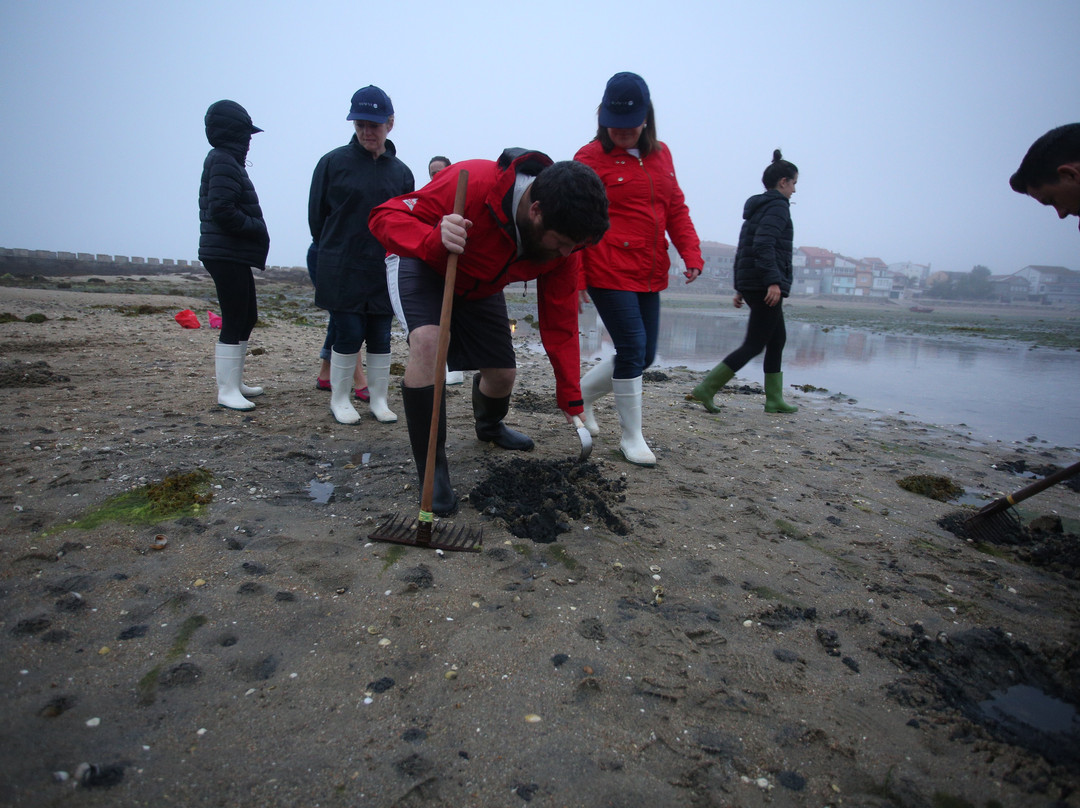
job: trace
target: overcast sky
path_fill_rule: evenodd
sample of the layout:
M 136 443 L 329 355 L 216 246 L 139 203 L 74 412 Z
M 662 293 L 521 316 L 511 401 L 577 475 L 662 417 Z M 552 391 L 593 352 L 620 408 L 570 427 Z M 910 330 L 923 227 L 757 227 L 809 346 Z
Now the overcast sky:
M 506 146 L 527 146 L 567 160 L 595 134 L 597 105 L 609 75 L 621 71 L 640 72 L 651 88 L 660 136 L 670 147 L 700 238 L 735 243 L 744 199 L 761 190 L 760 177 L 776 146 L 801 169 L 793 213 L 796 245 L 824 247 L 849 256 L 932 264 L 934 269 L 966 271 L 980 263 L 1003 275 L 1032 263 L 1080 268 L 1080 235 L 1075 217 L 1062 223 L 1051 210 L 1011 191 L 1007 181 L 1032 141 L 1051 127 L 1078 120 L 1080 5 L 1076 0 L 849 2 L 564 2 L 362 2 L 203 2 L 0 0 L 0 175 L 3 189 L 0 246 L 183 259 L 197 257 L 199 176 L 207 149 L 202 119 L 208 104 L 227 97 L 244 105 L 265 133 L 254 136 L 248 164 L 271 233 L 271 265 L 302 265 L 309 240 L 305 210 L 311 173 L 321 155 L 349 140 L 348 100 L 357 88 L 374 83 L 390 94 L 397 112 L 393 143 L 422 185 L 429 157 L 494 158 Z

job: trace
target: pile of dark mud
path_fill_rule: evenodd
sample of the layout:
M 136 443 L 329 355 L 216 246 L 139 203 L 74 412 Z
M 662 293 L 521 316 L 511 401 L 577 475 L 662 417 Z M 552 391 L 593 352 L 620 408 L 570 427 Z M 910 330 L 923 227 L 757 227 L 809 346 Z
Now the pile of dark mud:
M 988 737 L 1042 756 L 1052 767 L 1062 767 L 1072 773 L 1080 773 L 1080 652 L 1068 642 L 1046 654 L 1015 640 L 998 628 L 974 628 L 955 635 L 929 636 L 920 624 L 913 625 L 908 636 L 887 630 L 876 653 L 903 668 L 905 676 L 888 687 L 889 694 L 901 704 L 920 712 L 924 720 L 935 720 L 926 713 L 951 714 L 957 723 L 952 735 L 954 739 L 975 742 Z
M 572 460 L 546 461 L 515 458 L 508 461 L 493 464 L 486 479 L 482 480 L 469 494 L 469 501 L 482 513 L 502 521 L 513 535 L 542 543 L 555 542 L 559 534 L 570 531 L 570 521 L 592 516 L 617 535 L 627 535 L 631 529 L 629 523 L 612 509 L 613 505 L 624 501 L 625 481 L 620 478 L 609 480 L 605 478 L 599 465 L 591 462 L 583 463 Z
M 1080 536 L 1064 532 L 1060 516 L 1040 516 L 1025 525 L 1010 511 L 990 516 L 984 522 L 990 529 L 980 529 L 979 522 L 969 522 L 974 513 L 961 511 L 948 514 L 938 520 L 938 525 L 958 537 L 992 552 L 1005 552 L 1024 563 L 1052 571 L 1072 580 L 1080 580 Z

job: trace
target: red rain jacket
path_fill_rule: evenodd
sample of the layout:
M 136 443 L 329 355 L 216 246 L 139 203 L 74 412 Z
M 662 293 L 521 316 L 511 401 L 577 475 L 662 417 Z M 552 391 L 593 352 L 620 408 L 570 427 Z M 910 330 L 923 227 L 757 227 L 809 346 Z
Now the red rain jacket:
M 697 234 L 676 177 L 669 148 L 662 143 L 642 160 L 617 147 L 606 153 L 598 139 L 579 149 L 574 159 L 592 167 L 602 179 L 609 201 L 610 228 L 599 243 L 584 250 L 583 286 L 638 292 L 658 292 L 667 289 L 669 265 L 667 232 L 687 267 L 701 269 L 704 263 Z
M 541 152 L 507 149 L 497 161 L 471 160 L 454 164 L 438 173 L 424 188 L 391 199 L 373 209 L 369 218 L 369 229 L 389 253 L 417 258 L 444 275 L 448 254 L 441 240 L 440 223 L 443 216 L 452 212 L 459 171 L 468 170 L 465 218 L 471 221 L 464 253 L 458 259 L 455 294 L 474 300 L 497 294 L 510 283 L 536 279 L 541 340 L 554 369 L 558 407 L 573 415 L 583 412 L 580 384 L 580 351 L 577 314 L 577 293 L 581 261 L 580 252 L 539 264 L 519 257 L 512 203 L 514 184 L 518 173 L 534 175 L 553 161 Z

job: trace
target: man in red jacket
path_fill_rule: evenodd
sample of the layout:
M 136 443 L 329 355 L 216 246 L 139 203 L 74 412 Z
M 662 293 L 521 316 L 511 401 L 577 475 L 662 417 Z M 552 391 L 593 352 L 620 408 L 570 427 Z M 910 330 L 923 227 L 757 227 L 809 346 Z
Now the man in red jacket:
M 534 447 L 530 437 L 506 427 L 501 421 L 507 412 L 516 374 L 516 363 L 503 289 L 511 283 L 536 279 L 540 335 L 555 372 L 557 402 L 568 421 L 584 409 L 579 386 L 580 360 L 577 318 L 577 291 L 581 258 L 573 251 L 599 240 L 608 227 L 607 200 L 602 183 L 591 168 L 571 161 L 555 162 L 540 152 L 508 148 L 497 161 L 473 160 L 452 164 L 419 191 L 391 199 L 372 210 L 368 227 L 389 253 L 400 255 L 397 267 L 388 267 L 388 284 L 397 317 L 409 335 L 409 356 L 401 391 L 418 476 L 423 480 L 434 395 L 435 366 L 443 284 L 448 254 L 459 253 L 447 364 L 450 371 L 478 367 L 473 383 L 472 398 L 477 437 L 508 449 L 528 450 Z M 438 516 L 453 513 L 458 502 L 450 483 L 445 453 L 445 407 L 440 409 L 433 510 Z M 468 172 L 465 216 L 451 214 L 460 171 Z

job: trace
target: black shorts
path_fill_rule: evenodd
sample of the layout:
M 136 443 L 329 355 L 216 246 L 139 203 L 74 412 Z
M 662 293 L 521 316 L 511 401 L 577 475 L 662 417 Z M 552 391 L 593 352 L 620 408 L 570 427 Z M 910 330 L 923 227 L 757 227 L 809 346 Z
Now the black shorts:
M 517 368 L 504 293 L 500 292 L 482 299 L 472 301 L 456 295 L 453 299 L 447 366 L 450 371 L 486 368 Z M 443 277 L 418 259 L 392 256 L 387 258 L 388 287 L 395 314 L 407 333 L 424 325 L 439 325 L 444 284 Z

